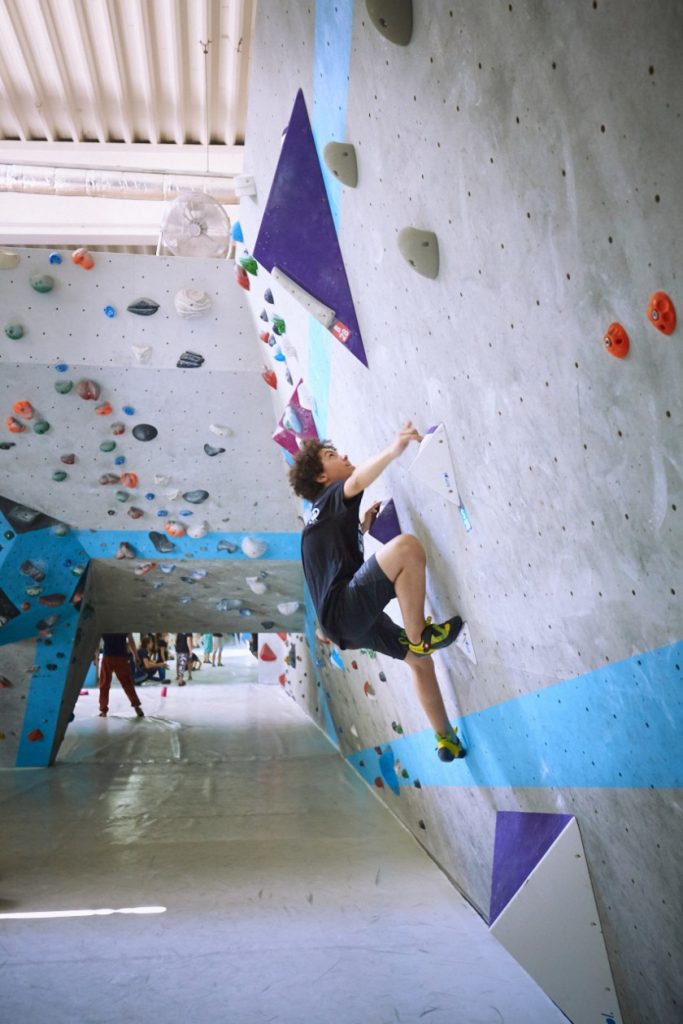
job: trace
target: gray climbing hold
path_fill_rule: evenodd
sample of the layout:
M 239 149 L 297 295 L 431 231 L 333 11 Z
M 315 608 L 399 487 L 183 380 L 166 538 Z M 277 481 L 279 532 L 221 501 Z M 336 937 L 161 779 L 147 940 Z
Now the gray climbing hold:
M 238 549 L 237 545 L 227 540 L 223 539 L 218 542 L 217 547 L 217 551 L 225 551 L 229 553 L 235 553 Z
M 188 491 L 183 494 L 183 499 L 189 503 L 194 504 L 202 504 L 209 496 L 209 491 L 199 489 L 198 490 Z
M 0 442 L 0 450 L 9 450 L 17 445 L 15 442 L 8 442 L 2 441 L 4 442 Z
M 411 42 L 413 22 L 412 0 L 366 0 L 366 5 L 369 17 L 377 30 L 387 39 L 397 45 L 406 46 Z
M 439 256 L 438 239 L 434 233 L 410 227 L 406 227 L 399 232 L 398 241 L 399 250 L 408 263 L 421 275 L 434 280 L 438 276 L 439 268 Z
M 127 306 L 127 311 L 134 314 L 142 316 L 150 316 L 156 313 L 160 305 L 153 300 L 146 298 L 140 298 Z
M 199 368 L 204 362 L 204 357 L 200 354 L 189 351 L 185 351 L 181 355 L 176 365 L 179 368 Z
M 134 519 L 141 518 L 144 514 L 143 510 L 137 507 L 130 507 L 127 512 L 128 516 Z
M 123 541 L 120 544 L 116 554 L 116 559 L 133 559 L 137 557 L 136 551 L 132 545 L 127 542 Z
M 156 549 L 161 553 L 167 553 L 175 549 L 175 546 L 166 535 L 152 530 L 149 534 L 149 538 Z
M 119 483 L 119 475 L 112 473 L 106 473 L 100 476 L 99 481 L 100 485 L 110 485 Z
M 67 465 L 71 465 L 75 463 L 76 457 L 74 453 L 68 453 L 60 456 L 60 461 Z
M 143 442 L 150 441 L 156 437 L 158 433 L 157 428 L 152 425 L 141 423 L 132 428 L 132 435 L 138 440 Z
M 353 145 L 346 143 L 330 142 L 324 148 L 323 157 L 328 168 L 335 177 L 345 185 L 354 189 L 358 183 L 358 174 L 356 153 Z
M 204 444 L 203 449 L 206 455 L 212 457 L 216 456 L 225 452 L 226 450 L 225 448 L 212 446 L 208 444 Z

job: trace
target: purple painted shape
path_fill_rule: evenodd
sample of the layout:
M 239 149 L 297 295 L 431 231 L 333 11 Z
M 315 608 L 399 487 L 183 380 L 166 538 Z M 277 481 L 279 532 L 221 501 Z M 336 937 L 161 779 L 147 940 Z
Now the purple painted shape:
M 381 510 L 374 522 L 369 531 L 370 535 L 382 543 L 386 543 L 395 537 L 401 534 L 401 528 L 393 499 L 389 499 Z
M 344 346 L 367 367 L 367 361 L 353 303 L 303 94 L 299 89 L 282 146 L 279 160 L 253 252 L 255 259 L 270 272 L 275 265 L 314 297 L 333 309 L 337 319 L 351 332 Z
M 298 438 L 307 439 L 319 438 L 312 411 L 301 405 L 298 392 L 303 380 L 300 379 L 289 400 L 288 405 L 296 414 L 301 426 L 301 431 L 297 433 L 283 424 L 286 413 L 286 409 L 278 423 L 278 427 L 272 436 L 274 440 L 291 454 L 296 455 L 299 450 Z
M 492 877 L 492 885 L 489 924 L 494 922 L 553 843 L 572 819 L 571 815 L 529 812 L 511 812 L 499 811 L 497 814 Z

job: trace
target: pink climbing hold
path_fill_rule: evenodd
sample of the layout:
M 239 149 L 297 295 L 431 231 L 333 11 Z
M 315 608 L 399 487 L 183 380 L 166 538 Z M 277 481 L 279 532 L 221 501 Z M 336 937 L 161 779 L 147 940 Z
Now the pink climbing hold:
M 162 697 L 166 697 L 167 695 L 167 686 L 163 686 L 160 691 L 160 696 Z

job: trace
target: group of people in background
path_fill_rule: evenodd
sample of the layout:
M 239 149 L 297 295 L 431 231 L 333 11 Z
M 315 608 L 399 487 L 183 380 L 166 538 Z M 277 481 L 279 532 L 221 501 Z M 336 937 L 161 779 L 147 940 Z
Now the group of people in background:
M 136 646 L 133 634 L 109 633 L 102 636 L 101 647 L 94 657 L 101 653 L 99 671 L 100 717 L 106 717 L 108 712 L 109 695 L 113 674 L 117 677 L 138 717 L 144 717 L 135 686 L 151 681 L 166 681 L 170 658 L 169 633 L 149 633 L 140 635 L 140 644 Z M 172 643 L 173 655 L 175 659 L 175 679 L 180 687 L 192 680 L 192 672 L 201 669 L 203 663 L 217 667 L 222 666 L 223 633 L 210 634 L 176 633 Z M 203 653 L 203 659 L 199 658 L 193 647 L 200 647 Z

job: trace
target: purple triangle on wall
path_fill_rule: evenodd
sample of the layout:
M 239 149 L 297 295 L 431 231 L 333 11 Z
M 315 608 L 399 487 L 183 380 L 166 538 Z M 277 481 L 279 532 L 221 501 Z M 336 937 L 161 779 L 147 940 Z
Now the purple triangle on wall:
M 345 327 L 350 333 L 344 344 L 366 367 L 367 362 L 318 156 L 302 91 L 299 89 L 285 136 L 270 192 L 253 252 L 255 259 L 270 272 L 276 266 L 314 297 L 333 309 L 341 326 L 333 325 L 331 332 L 337 337 L 343 337 Z
M 572 819 L 571 815 L 545 813 L 497 811 L 489 924 L 493 923 L 543 857 L 553 843 Z
M 382 543 L 386 543 L 395 537 L 401 534 L 401 528 L 393 499 L 389 499 L 384 505 L 369 530 L 370 535 Z

